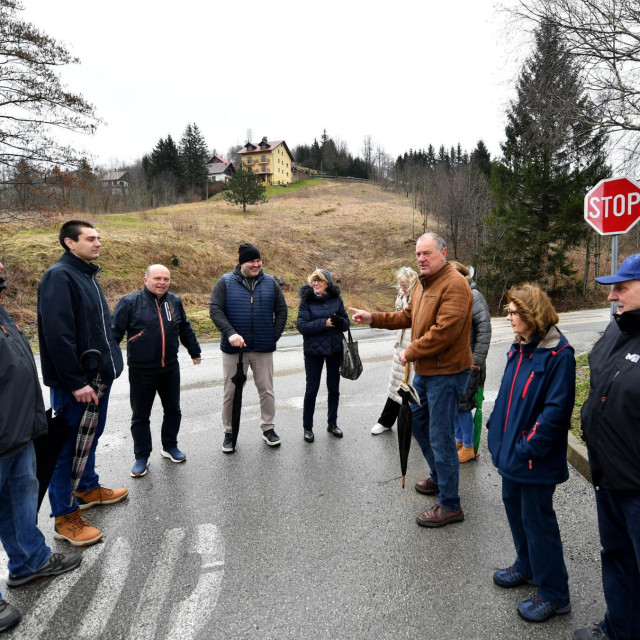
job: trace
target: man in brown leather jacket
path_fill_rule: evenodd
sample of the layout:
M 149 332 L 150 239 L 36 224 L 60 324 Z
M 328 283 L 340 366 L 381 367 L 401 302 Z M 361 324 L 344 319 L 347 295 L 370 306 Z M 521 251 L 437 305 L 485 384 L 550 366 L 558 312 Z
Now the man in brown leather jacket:
M 472 319 L 472 292 L 465 278 L 446 261 L 447 250 L 444 239 L 436 233 L 426 233 L 417 240 L 416 255 L 420 273 L 420 281 L 407 308 L 393 313 L 370 313 L 364 310 L 352 309 L 354 322 L 393 330 L 412 327 L 412 342 L 400 356 L 401 362 L 414 362 L 415 375 L 413 384 L 421 399 L 421 406 L 411 405 L 413 413 L 413 433 L 430 467 L 430 477 L 415 484 L 416 491 L 425 495 L 440 494 L 438 502 L 417 517 L 418 525 L 430 527 L 438 527 L 465 519 L 458 494 L 459 466 L 454 433 L 455 418 L 461 394 L 466 387 L 473 359 L 468 338 Z

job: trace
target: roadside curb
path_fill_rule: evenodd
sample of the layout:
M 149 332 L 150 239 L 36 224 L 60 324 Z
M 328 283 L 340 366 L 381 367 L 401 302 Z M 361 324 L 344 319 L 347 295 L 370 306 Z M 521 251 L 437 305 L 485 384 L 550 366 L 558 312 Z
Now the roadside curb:
M 582 443 L 571 433 L 568 433 L 568 439 L 567 460 L 588 482 L 592 482 L 586 446 Z

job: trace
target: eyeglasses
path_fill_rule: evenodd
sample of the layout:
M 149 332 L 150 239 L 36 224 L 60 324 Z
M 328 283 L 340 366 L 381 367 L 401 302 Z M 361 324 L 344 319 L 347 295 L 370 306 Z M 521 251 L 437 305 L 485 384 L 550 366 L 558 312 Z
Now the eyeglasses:
M 319 278 L 315 277 L 317 278 L 312 278 L 311 281 L 313 283 L 321 283 L 325 281 L 320 278 Z
M 519 314 L 521 312 L 518 310 L 508 309 L 505 311 L 505 315 L 507 316 L 511 316 L 515 314 Z

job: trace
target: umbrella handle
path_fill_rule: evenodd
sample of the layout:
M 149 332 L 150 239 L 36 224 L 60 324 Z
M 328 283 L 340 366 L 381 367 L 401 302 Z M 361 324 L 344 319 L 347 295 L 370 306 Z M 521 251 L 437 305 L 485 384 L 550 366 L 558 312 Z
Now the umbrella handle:
M 405 373 L 403 381 L 405 384 L 409 384 L 408 383 L 410 372 L 410 364 L 411 363 L 407 362 L 405 364 Z
M 243 355 L 244 349 L 245 348 L 241 347 L 239 349 L 239 364 L 243 364 Z
M 97 370 L 99 373 L 102 369 L 103 361 L 103 354 L 99 350 L 95 349 L 91 349 L 84 351 L 81 355 L 79 359 L 81 366 L 86 358 L 90 356 L 94 356 L 98 358 L 98 365 Z M 83 368 L 84 370 L 84 365 Z

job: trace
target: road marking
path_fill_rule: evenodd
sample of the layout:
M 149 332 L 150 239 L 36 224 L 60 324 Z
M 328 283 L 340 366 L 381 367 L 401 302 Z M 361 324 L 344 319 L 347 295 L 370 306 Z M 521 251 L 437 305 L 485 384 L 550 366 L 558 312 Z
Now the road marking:
M 185 529 L 177 528 L 165 532 L 153 565 L 150 571 L 138 603 L 131 627 L 129 637 L 133 640 L 151 640 L 155 638 L 157 625 L 164 606 L 164 602 L 172 585 L 174 571 L 180 552 L 180 546 L 185 536 Z
M 45 634 L 51 637 L 50 623 L 55 618 L 58 610 L 75 585 L 93 566 L 104 551 L 105 545 L 99 544 L 84 551 L 82 563 L 80 567 L 70 572 L 54 578 L 40 596 L 35 607 L 25 615 L 19 629 L 21 636 L 30 640 L 36 640 Z M 92 615 L 93 611 L 87 610 L 87 615 Z
M 80 638 L 93 639 L 101 636 L 105 629 L 109 619 L 117 604 L 129 572 L 132 553 L 129 543 L 120 536 L 110 548 L 105 560 L 100 581 L 96 587 L 92 600 L 85 610 L 90 613 L 84 618 L 78 633 Z
M 195 551 L 201 555 L 202 569 L 211 571 L 201 574 L 196 586 L 188 597 L 174 606 L 171 616 L 172 623 L 167 638 L 194 639 L 205 625 L 216 606 L 221 588 L 224 571 L 224 542 L 217 527 L 212 524 L 203 524 L 198 526 L 196 534 Z

